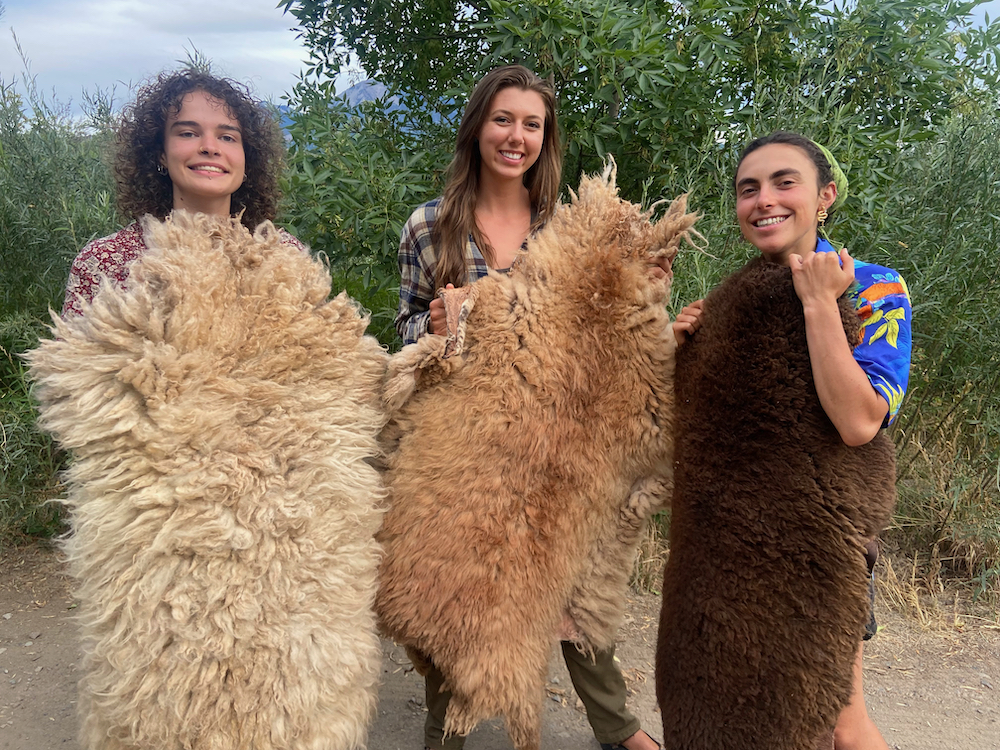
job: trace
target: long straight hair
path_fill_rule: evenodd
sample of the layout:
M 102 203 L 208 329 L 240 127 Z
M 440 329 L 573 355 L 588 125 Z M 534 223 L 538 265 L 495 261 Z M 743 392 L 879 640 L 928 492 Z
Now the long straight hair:
M 437 252 L 436 286 L 440 288 L 449 283 L 462 287 L 468 280 L 465 253 L 467 238 L 470 233 L 489 264 L 495 259 L 493 249 L 478 227 L 475 216 L 479 188 L 481 159 L 478 146 L 478 136 L 490 110 L 490 105 L 495 95 L 506 88 L 515 88 L 540 94 L 545 106 L 542 147 L 538 158 L 523 177 L 534 215 L 530 231 L 535 231 L 552 217 L 556 205 L 561 175 L 562 158 L 555 104 L 555 96 L 551 85 L 523 66 L 509 65 L 492 70 L 483 77 L 474 89 L 459 126 L 454 155 L 450 165 L 443 197 L 437 211 L 432 236 Z

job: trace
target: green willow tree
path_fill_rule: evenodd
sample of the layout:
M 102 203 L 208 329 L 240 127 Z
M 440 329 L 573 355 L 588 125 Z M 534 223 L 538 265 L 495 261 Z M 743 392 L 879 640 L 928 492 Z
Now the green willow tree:
M 900 509 L 890 539 L 935 569 L 942 562 L 977 582 L 978 590 L 1000 594 L 1000 384 L 996 378 L 1000 333 L 990 321 L 1000 315 L 995 171 L 1000 163 L 998 53 L 1000 22 L 975 28 L 971 15 L 980 0 L 853 0 L 830 3 L 819 0 L 541 0 L 529 4 L 507 0 L 281 0 L 279 4 L 296 18 L 311 52 L 311 66 L 291 96 L 290 213 L 302 217 L 296 231 L 325 250 L 347 287 L 387 323 L 393 315 L 397 232 L 415 205 L 439 193 L 459 114 L 476 79 L 495 65 L 520 62 L 554 83 L 565 148 L 564 183 L 571 186 L 614 154 L 622 195 L 644 203 L 690 190 L 711 255 L 688 252 L 678 262 L 673 298 L 679 303 L 697 299 L 752 253 L 735 228 L 731 182 L 739 149 L 748 139 L 780 128 L 798 130 L 829 144 L 849 174 L 852 193 L 833 224 L 833 234 L 865 259 L 898 267 L 909 282 L 914 301 L 914 365 L 910 391 L 894 432 L 900 451 Z M 331 80 L 351 63 L 388 88 L 382 100 L 353 108 L 336 100 Z
M 831 145 L 851 171 L 854 195 L 842 216 L 852 236 L 876 225 L 894 176 L 889 168 L 899 150 L 927 138 L 953 110 L 974 110 L 997 89 L 996 49 L 1000 24 L 972 29 L 969 15 L 979 2 L 868 0 L 831 5 L 820 0 L 790 0 L 752 3 L 741 0 L 638 1 L 634 0 L 569 0 L 461 2 L 446 0 L 371 1 L 280 0 L 298 21 L 312 57 L 309 70 L 292 95 L 292 172 L 364 174 L 365 160 L 375 155 L 393 174 L 384 177 L 401 189 L 398 204 L 369 208 L 387 212 L 389 226 L 400 227 L 413 206 L 436 192 L 449 157 L 455 124 L 474 81 L 492 66 L 521 62 L 552 82 L 556 89 L 566 154 L 563 180 L 573 187 L 583 172 L 597 170 L 607 153 L 617 158 L 622 195 L 637 201 L 693 190 L 695 206 L 728 209 L 728 181 L 737 148 L 752 136 L 781 127 L 799 129 Z M 388 89 L 386 98 L 359 111 L 333 105 L 331 79 L 354 60 Z M 318 149 L 319 125 L 365 141 L 364 152 Z M 391 278 L 395 267 L 391 243 L 381 243 L 387 254 L 367 254 L 368 277 Z M 356 197 L 350 190 L 339 199 L 332 188 L 318 213 L 339 216 Z M 370 126 L 394 134 L 384 139 L 359 136 Z M 718 239 L 727 248 L 736 244 L 729 228 Z M 328 247 L 333 262 L 347 249 Z M 376 184 L 372 194 L 387 193 Z M 298 227 L 311 240 L 309 227 Z

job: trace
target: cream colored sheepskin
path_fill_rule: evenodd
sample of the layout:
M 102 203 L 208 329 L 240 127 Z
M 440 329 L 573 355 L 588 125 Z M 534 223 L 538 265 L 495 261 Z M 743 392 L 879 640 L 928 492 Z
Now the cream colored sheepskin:
M 429 334 L 391 359 L 385 397 L 393 421 L 387 429 L 389 507 L 379 537 L 385 549 L 376 609 L 387 634 L 431 659 L 444 674 L 453 696 L 446 719 L 446 731 L 466 735 L 481 719 L 502 714 L 518 750 L 538 749 L 542 692 L 551 648 L 566 614 L 582 649 L 610 646 L 620 621 L 629 571 L 646 520 L 663 502 L 670 471 L 673 356 L 674 346 L 665 307 L 671 281 L 651 278 L 648 261 L 657 254 L 673 258 L 695 219 L 681 198 L 656 225 L 641 208 L 618 198 L 611 167 L 601 177 L 585 178 L 571 204 L 562 206 L 508 275 L 492 274 L 476 282 L 465 304 L 465 322 L 450 340 Z
M 328 302 L 330 279 L 325 267 L 282 241 L 272 224 L 264 223 L 253 236 L 238 223 L 175 212 L 164 224 L 148 218 L 143 227 L 150 251 L 132 267 L 127 292 L 104 286 L 82 317 L 56 321 L 55 335 L 30 355 L 43 424 L 74 457 L 69 479 L 72 532 L 67 549 L 80 607 L 84 657 L 80 684 L 81 742 L 86 749 L 198 750 L 341 749 L 363 747 L 374 705 L 380 655 L 372 611 L 379 548 L 374 540 L 384 498 L 376 471 L 368 465 L 383 418 L 379 398 L 386 356 L 375 340 L 363 335 L 367 322 L 344 294 Z

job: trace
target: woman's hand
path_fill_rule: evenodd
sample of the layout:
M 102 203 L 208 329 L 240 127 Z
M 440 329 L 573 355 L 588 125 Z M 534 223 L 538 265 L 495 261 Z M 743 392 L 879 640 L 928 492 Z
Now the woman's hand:
M 854 261 L 845 247 L 839 253 L 827 252 L 815 252 L 804 258 L 797 254 L 790 254 L 788 262 L 792 272 L 794 288 L 804 307 L 812 303 L 827 304 L 834 302 L 849 288 L 854 279 Z
M 430 314 L 428 328 L 430 333 L 437 335 L 447 335 L 447 316 L 444 303 L 440 296 L 435 296 L 433 300 L 429 303 L 429 310 Z M 455 289 L 454 285 L 450 283 L 446 285 L 445 289 Z
M 678 315 L 676 319 L 672 324 L 673 333 L 678 346 L 682 344 L 689 338 L 694 335 L 701 326 L 700 319 L 703 313 L 703 299 L 699 299 L 690 305 L 684 307 Z

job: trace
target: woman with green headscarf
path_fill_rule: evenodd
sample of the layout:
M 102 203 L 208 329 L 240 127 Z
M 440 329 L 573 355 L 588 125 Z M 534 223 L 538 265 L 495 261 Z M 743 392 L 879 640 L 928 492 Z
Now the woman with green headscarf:
M 820 403 L 846 445 L 865 445 L 895 418 L 908 383 L 911 346 L 911 308 L 905 281 L 893 269 L 856 260 L 844 249 L 836 249 L 825 235 L 825 225 L 830 213 L 847 198 L 848 184 L 843 170 L 827 149 L 802 135 L 780 131 L 748 143 L 741 155 L 734 180 L 737 216 L 742 234 L 767 260 L 790 267 L 794 288 L 803 306 L 810 361 Z M 843 710 L 835 730 L 836 750 L 887 750 L 887 744 L 866 711 L 863 694 L 861 644 L 854 664 L 854 692 L 850 704 Z M 852 350 L 846 340 L 836 300 L 847 291 L 863 324 L 858 345 Z M 702 313 L 702 299 L 682 309 L 672 327 L 679 346 L 698 331 Z M 877 557 L 877 542 L 873 540 L 866 546 L 869 575 Z M 863 639 L 869 639 L 878 629 L 872 614 Z

